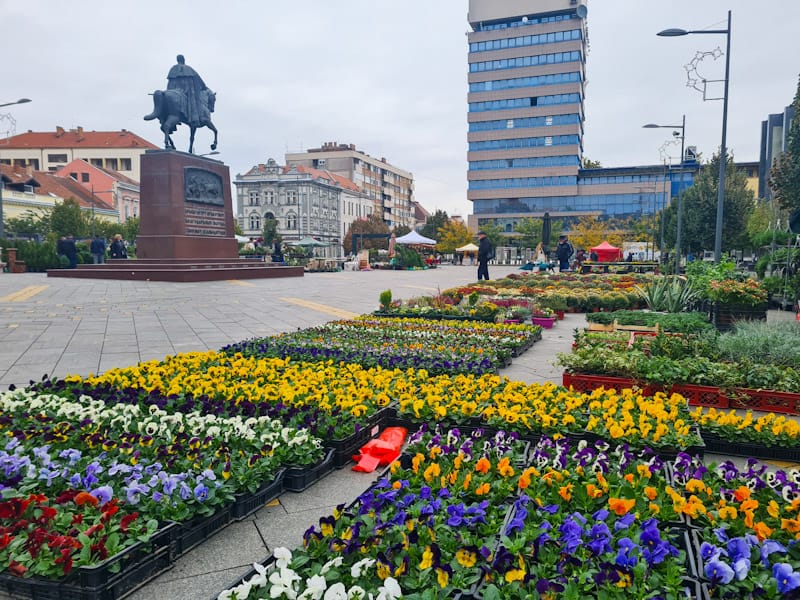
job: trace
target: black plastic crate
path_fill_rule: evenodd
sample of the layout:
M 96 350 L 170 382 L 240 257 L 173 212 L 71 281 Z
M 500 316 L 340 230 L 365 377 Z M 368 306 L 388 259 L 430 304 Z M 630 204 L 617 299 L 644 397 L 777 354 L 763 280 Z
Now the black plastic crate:
M 372 425 L 367 424 L 358 431 L 347 437 L 339 440 L 332 440 L 325 442 L 326 446 L 334 451 L 333 458 L 333 466 L 338 469 L 342 468 L 351 462 L 353 457 L 364 444 L 379 433 L 382 427 L 378 424 Z
M 285 472 L 283 478 L 283 490 L 293 492 L 302 492 L 314 483 L 331 472 L 333 469 L 334 449 L 330 449 L 326 453 L 321 462 L 315 465 L 304 467 L 288 467 Z
M 173 566 L 172 542 L 179 526 L 173 523 L 158 530 L 147 543 L 138 542 L 100 563 L 96 565 L 78 567 L 64 580 L 49 580 L 37 577 L 27 579 L 17 578 L 5 573 L 0 574 L 0 586 L 12 599 L 27 598 L 34 600 L 119 600 Z
M 232 519 L 239 521 L 249 516 L 279 496 L 284 491 L 284 477 L 287 469 L 280 469 L 276 472 L 274 480 L 262 486 L 254 493 L 249 493 L 237 494 L 234 498 L 234 503 L 230 508 L 230 514 Z
M 775 446 L 770 447 L 750 442 L 742 441 L 732 442 L 724 439 L 715 433 L 704 432 L 703 437 L 706 447 L 706 451 L 712 453 L 723 454 L 727 456 L 738 456 L 750 458 L 750 457 L 762 459 L 781 460 L 793 462 L 800 462 L 800 447 L 791 447 L 791 448 Z
M 226 590 L 233 588 L 250 579 L 258 574 L 258 571 L 252 566 L 245 574 L 239 577 L 226 586 L 218 593 L 213 595 L 209 600 L 217 600 L 219 594 Z M 258 563 L 266 567 L 268 573 L 274 569 L 273 565 L 275 561 L 274 557 L 270 553 L 270 555 Z
M 184 523 L 179 523 L 179 528 L 173 540 L 173 548 L 174 558 L 181 556 L 201 543 L 205 541 L 224 528 L 231 522 L 232 518 L 231 506 L 219 510 L 211 516 L 196 518 Z

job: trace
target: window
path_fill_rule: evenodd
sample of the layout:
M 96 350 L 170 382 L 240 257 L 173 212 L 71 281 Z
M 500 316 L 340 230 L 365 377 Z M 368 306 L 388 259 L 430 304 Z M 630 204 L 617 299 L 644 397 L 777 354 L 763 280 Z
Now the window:
M 286 226 L 288 230 L 293 230 L 297 229 L 297 219 L 296 215 L 292 214 L 291 214 L 287 216 Z
M 105 167 L 112 170 L 117 170 L 118 168 L 118 159 L 114 158 L 107 158 L 106 161 Z
M 55 163 L 65 163 L 68 161 L 67 154 L 48 154 L 48 162 Z
M 86 183 L 90 181 L 90 178 L 89 173 L 81 173 L 81 182 Z
M 250 230 L 261 230 L 261 220 L 259 215 L 254 213 L 250 215 L 249 220 Z
M 297 191 L 287 191 L 287 204 L 294 205 L 298 203 L 298 195 Z
M 250 191 L 249 196 L 249 205 L 252 206 L 257 206 L 260 204 L 259 201 L 259 192 L 257 191 Z
M 263 193 L 264 196 L 264 200 L 265 204 L 270 205 L 274 204 L 275 200 L 275 194 L 273 190 L 265 190 Z
M 120 160 L 120 170 L 123 171 L 131 171 L 132 169 L 132 163 L 131 159 L 127 158 L 123 158 L 121 159 Z
M 90 158 L 89 161 L 93 166 L 102 167 L 103 167 L 103 159 L 101 158 Z

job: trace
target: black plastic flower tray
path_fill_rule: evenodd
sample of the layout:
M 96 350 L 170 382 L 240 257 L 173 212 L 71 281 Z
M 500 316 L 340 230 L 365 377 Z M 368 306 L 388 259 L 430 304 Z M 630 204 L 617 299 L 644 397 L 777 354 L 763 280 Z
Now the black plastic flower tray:
M 334 450 L 333 461 L 333 466 L 339 470 L 351 462 L 352 458 L 365 443 L 378 434 L 381 428 L 380 424 L 371 425 L 367 424 L 358 431 L 345 438 L 338 440 L 332 440 L 325 442 L 326 447 Z
M 665 532 L 664 537 L 668 539 L 676 547 L 686 553 L 686 563 L 685 561 L 686 576 L 693 580 L 698 580 L 699 576 L 698 557 L 695 550 L 695 545 L 692 537 L 693 533 L 684 528 L 674 527 Z
M 180 527 L 177 533 L 174 537 L 174 541 L 173 545 L 175 558 L 179 557 L 208 539 L 228 525 L 232 519 L 231 507 L 229 506 L 219 510 L 214 514 L 209 516 L 196 518 L 184 523 L 179 523 Z
M 218 600 L 219 594 L 226 590 L 231 589 L 251 579 L 259 573 L 254 567 L 251 567 L 245 574 L 239 577 L 226 586 L 225 588 L 218 593 L 213 595 L 209 600 Z M 274 568 L 273 565 L 275 561 L 274 556 L 271 554 L 259 562 L 259 564 L 267 568 L 268 573 Z
M 38 577 L 25 579 L 12 576 L 7 573 L 0 573 L 0 598 L 3 591 L 13 600 L 28 598 L 32 600 L 119 600 L 173 566 L 173 552 L 172 543 L 179 526 L 173 523 L 159 529 L 147 543 L 139 542 L 96 565 L 78 567 L 65 580 L 49 580 Z
M 800 462 L 800 447 L 794 447 L 790 448 L 774 446 L 769 447 L 751 442 L 742 441 L 740 442 L 731 442 L 722 438 L 718 435 L 713 433 L 706 432 L 702 434 L 706 445 L 706 452 L 721 454 L 728 456 L 733 456 L 750 457 L 762 459 L 782 460 L 794 462 Z
M 284 480 L 286 469 L 280 469 L 276 472 L 273 480 L 261 486 L 256 492 L 250 493 L 237 494 L 234 498 L 234 502 L 230 509 L 231 519 L 239 521 L 251 515 L 279 496 L 284 491 Z
M 297 467 L 291 466 L 286 469 L 283 479 L 283 490 L 293 492 L 301 492 L 305 490 L 314 483 L 330 473 L 333 469 L 334 450 L 330 449 L 326 453 L 321 462 L 311 466 L 301 467 Z

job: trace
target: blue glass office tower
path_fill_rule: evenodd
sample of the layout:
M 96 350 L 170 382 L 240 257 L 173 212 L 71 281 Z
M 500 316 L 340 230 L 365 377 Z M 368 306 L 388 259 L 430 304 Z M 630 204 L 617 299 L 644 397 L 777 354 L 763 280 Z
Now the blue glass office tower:
M 468 137 L 468 198 L 473 204 L 472 226 L 491 220 L 510 232 L 518 218 L 541 216 L 546 210 L 554 216 L 578 211 L 578 173 L 581 165 L 584 112 L 585 59 L 587 46 L 585 0 L 469 0 L 469 21 L 472 31 L 468 33 L 469 50 Z

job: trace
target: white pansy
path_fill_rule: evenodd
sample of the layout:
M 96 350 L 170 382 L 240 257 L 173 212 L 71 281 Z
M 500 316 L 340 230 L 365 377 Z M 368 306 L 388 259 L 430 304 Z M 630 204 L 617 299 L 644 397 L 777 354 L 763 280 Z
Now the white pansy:
M 295 600 L 297 596 L 297 592 L 294 588 L 294 583 L 302 579 L 293 570 L 286 568 L 279 568 L 279 570 L 273 572 L 269 577 L 269 582 L 271 583 L 270 594 L 271 598 L 278 598 L 283 595 L 291 600 Z
M 319 574 L 325 574 L 332 568 L 336 568 L 342 565 L 344 559 L 340 556 L 333 559 L 324 564 Z
M 327 589 L 324 595 L 324 600 L 348 600 L 348 595 L 344 584 L 340 582 L 336 582 Z
M 290 550 L 284 547 L 278 547 L 274 549 L 273 555 L 276 560 L 276 564 L 278 568 L 284 568 L 288 566 L 292 559 L 292 554 Z
M 351 576 L 355 579 L 362 577 L 362 572 L 367 568 L 371 566 L 375 563 L 374 559 L 365 558 L 359 561 L 352 565 L 351 570 Z
M 318 575 L 314 575 L 306 580 L 306 589 L 298 598 L 298 600 L 321 600 L 327 588 L 327 582 L 324 576 Z
M 371 594 L 368 596 L 365 590 L 359 586 L 355 585 L 348 590 L 347 596 L 348 600 L 366 600 L 369 596 L 369 598 L 373 598 Z
M 402 591 L 397 581 L 392 577 L 387 577 L 384 581 L 384 585 L 378 589 L 378 593 L 377 600 L 396 600 L 402 597 Z

